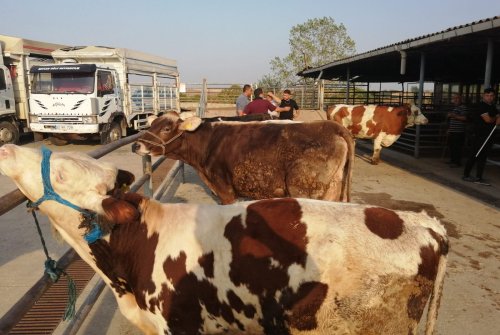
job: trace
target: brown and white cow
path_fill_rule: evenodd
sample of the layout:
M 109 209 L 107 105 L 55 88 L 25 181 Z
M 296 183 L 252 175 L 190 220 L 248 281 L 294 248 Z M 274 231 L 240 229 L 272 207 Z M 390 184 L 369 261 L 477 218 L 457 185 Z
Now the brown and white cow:
M 374 143 L 374 149 L 372 159 L 371 157 L 372 164 L 378 164 L 380 159 L 380 152 L 382 147 L 388 147 L 398 140 L 405 128 L 415 125 L 428 124 L 427 118 L 423 115 L 418 107 L 414 105 L 405 104 L 400 106 L 393 107 L 380 105 L 332 105 L 327 108 L 327 119 L 337 121 L 347 128 L 355 138 L 366 139 L 373 139 Z
M 41 203 L 38 208 L 46 214 L 57 231 L 102 278 L 114 294 L 121 312 L 146 334 L 381 334 L 389 335 L 415 334 L 426 304 L 430 299 L 426 335 L 433 333 L 444 278 L 448 247 L 445 229 L 437 220 L 424 213 L 395 211 L 375 206 L 290 198 L 245 202 L 229 205 L 161 204 L 137 194 L 116 192 L 111 196 L 105 194 L 115 188 L 122 174 L 106 164 L 87 157 L 55 152 L 50 158 L 50 182 L 55 193 L 75 205 L 95 212 L 104 220 L 115 224 L 108 234 L 89 245 L 82 236 L 86 233 L 79 212 L 56 201 L 48 200 Z M 0 171 L 13 179 L 21 191 L 33 202 L 44 194 L 40 165 L 43 160 L 39 151 L 10 145 L 0 146 Z
M 220 199 L 223 204 L 233 203 L 239 197 L 254 199 L 261 199 L 279 197 L 295 197 L 319 199 L 335 201 L 349 201 L 354 153 L 354 146 L 352 138 L 348 131 L 334 122 L 328 121 L 319 121 L 307 123 L 274 121 L 252 122 L 203 122 L 199 117 L 190 117 L 183 121 L 176 113 L 169 113 L 152 121 L 150 129 L 137 140 L 135 151 L 139 154 L 164 155 L 170 158 L 182 160 L 195 168 L 204 182 Z

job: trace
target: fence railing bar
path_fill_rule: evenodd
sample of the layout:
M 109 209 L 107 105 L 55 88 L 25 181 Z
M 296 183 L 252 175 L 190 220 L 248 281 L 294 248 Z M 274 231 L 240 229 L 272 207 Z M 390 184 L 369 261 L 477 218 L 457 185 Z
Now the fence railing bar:
M 76 314 L 67 327 L 64 331 L 62 335 L 73 335 L 77 334 L 77 333 L 99 297 L 106 285 L 103 280 L 99 278 L 98 281 L 89 293 L 85 300 L 83 302 Z
M 160 200 L 163 195 L 165 191 L 171 183 L 177 174 L 180 170 L 183 163 L 179 161 L 176 161 L 170 170 L 167 175 L 154 193 L 153 198 L 156 200 Z

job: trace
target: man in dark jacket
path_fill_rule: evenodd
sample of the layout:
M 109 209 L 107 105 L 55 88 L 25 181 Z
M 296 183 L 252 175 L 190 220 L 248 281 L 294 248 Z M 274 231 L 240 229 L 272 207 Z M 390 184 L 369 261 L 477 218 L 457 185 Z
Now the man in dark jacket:
M 495 90 L 488 88 L 484 90 L 482 101 L 471 111 L 468 118 L 473 124 L 474 135 L 472 151 L 465 166 L 463 178 L 464 181 L 473 182 L 484 185 L 490 185 L 482 179 L 487 157 L 492 147 L 494 136 L 491 136 L 485 144 L 485 142 L 492 130 L 500 123 L 500 119 L 498 116 L 498 111 L 496 108 L 496 101 Z M 474 165 L 477 164 L 476 169 L 476 177 L 469 176 Z

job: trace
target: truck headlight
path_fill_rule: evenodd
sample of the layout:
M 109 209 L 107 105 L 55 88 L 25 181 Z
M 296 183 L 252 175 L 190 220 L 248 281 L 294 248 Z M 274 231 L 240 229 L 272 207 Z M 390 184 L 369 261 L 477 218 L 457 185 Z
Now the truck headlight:
M 38 123 L 38 116 L 36 115 L 31 115 L 29 116 L 30 122 L 31 123 Z
M 97 117 L 95 116 L 83 116 L 82 119 L 82 123 L 87 124 L 93 124 L 97 123 Z

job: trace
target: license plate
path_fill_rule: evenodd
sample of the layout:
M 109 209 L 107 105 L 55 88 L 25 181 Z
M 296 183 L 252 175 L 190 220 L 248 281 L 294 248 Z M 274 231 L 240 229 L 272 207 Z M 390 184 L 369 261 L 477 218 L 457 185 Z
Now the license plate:
M 62 130 L 66 131 L 67 130 L 72 130 L 74 129 L 72 125 L 44 125 L 44 128 L 47 129 Z

